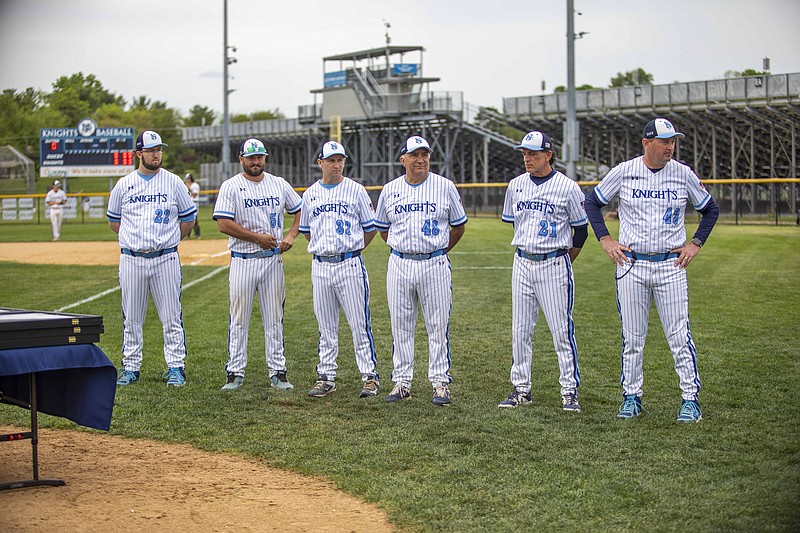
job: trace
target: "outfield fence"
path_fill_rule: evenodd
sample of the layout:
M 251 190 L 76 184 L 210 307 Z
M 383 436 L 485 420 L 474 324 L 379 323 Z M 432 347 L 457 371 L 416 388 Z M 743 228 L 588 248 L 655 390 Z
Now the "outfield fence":
M 721 221 L 735 224 L 768 223 L 779 225 L 800 225 L 800 178 L 771 178 L 767 179 L 713 179 L 701 180 L 720 206 Z M 45 202 L 45 194 L 23 194 L 19 195 L 0 195 L 0 226 L 12 224 L 49 224 L 49 209 Z M 507 183 L 464 183 L 456 185 L 460 192 L 467 214 L 474 216 L 501 217 Z M 63 209 L 64 223 L 107 223 L 106 212 L 109 192 L 81 192 L 67 195 L 67 203 Z M 201 190 L 201 205 L 213 205 L 219 190 Z M 375 206 L 382 186 L 367 186 Z M 598 181 L 577 182 L 587 195 Z M 616 209 L 616 200 L 605 209 L 612 212 Z M 295 189 L 302 193 L 305 187 Z

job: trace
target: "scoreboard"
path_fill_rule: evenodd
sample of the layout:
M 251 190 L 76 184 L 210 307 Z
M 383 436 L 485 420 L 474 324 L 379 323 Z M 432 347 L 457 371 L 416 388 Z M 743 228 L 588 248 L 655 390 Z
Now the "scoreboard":
M 118 176 L 126 175 L 134 170 L 134 127 L 97 128 L 92 120 L 84 120 L 75 128 L 41 128 L 40 133 L 40 177 Z

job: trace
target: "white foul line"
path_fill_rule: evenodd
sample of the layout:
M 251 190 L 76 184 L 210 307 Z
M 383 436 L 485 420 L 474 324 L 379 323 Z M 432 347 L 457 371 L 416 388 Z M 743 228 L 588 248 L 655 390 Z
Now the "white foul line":
M 55 312 L 62 312 L 66 310 L 71 309 L 100 298 L 121 289 L 117 286 L 87 298 L 55 310 Z M 181 290 L 186 289 L 196 284 L 206 280 L 229 268 L 229 266 L 227 265 L 217 269 L 202 277 L 188 283 L 182 286 Z

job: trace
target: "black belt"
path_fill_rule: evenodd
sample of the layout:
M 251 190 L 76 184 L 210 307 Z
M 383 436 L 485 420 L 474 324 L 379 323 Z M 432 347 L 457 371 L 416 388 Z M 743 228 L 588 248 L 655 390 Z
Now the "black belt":
M 257 252 L 249 253 L 243 253 L 231 251 L 231 256 L 237 258 L 247 259 L 256 258 L 262 258 L 271 257 L 280 253 L 280 248 L 273 248 L 275 249 L 262 250 Z
M 558 257 L 565 255 L 569 252 L 565 249 L 560 249 L 552 252 L 539 254 L 530 254 L 518 248 L 517 249 L 517 255 L 523 258 L 534 261 L 543 261 L 547 259 Z
M 348 252 L 341 254 L 330 256 L 324 256 L 314 255 L 313 258 L 320 262 L 334 263 L 338 263 L 351 258 L 361 256 L 361 250 L 356 250 L 358 251 Z
M 623 251 L 623 254 L 628 257 L 636 260 L 640 260 L 652 262 L 660 262 L 672 259 L 678 258 L 680 254 L 676 252 L 669 252 L 653 254 L 642 254 L 640 253 Z
M 446 249 L 442 249 L 429 253 L 402 253 L 395 250 L 391 248 L 391 253 L 397 256 L 405 259 L 420 260 L 424 260 L 440 256 L 446 254 L 447 250 Z
M 142 252 L 134 251 L 129 249 L 121 248 L 121 253 L 125 255 L 133 256 L 134 257 L 153 258 L 174 253 L 178 251 L 178 246 L 170 248 L 151 252 Z

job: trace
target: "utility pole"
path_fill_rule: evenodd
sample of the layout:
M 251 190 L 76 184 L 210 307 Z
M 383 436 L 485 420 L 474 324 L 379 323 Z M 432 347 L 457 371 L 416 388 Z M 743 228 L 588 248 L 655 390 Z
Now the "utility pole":
M 563 155 L 566 163 L 566 173 L 572 180 L 577 180 L 576 169 L 576 162 L 578 158 L 578 144 L 576 110 L 575 77 L 575 63 L 574 52 L 576 36 L 574 30 L 574 0 L 567 0 L 567 116 L 564 129 Z

